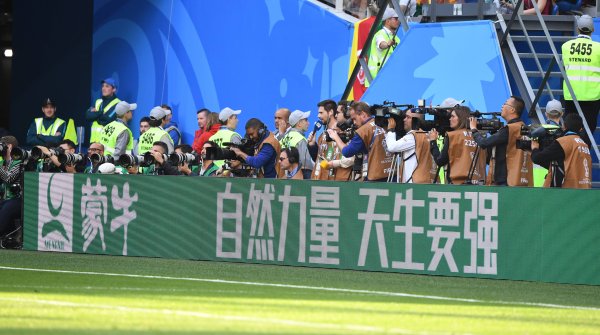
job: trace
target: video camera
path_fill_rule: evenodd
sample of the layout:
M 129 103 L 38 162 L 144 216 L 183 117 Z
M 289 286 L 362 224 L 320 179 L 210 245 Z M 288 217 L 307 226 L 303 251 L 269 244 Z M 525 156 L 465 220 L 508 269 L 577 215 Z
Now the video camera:
M 62 153 L 57 156 L 59 162 L 64 165 L 74 165 L 83 160 L 83 156 L 80 154 L 64 153 Z
M 563 131 L 560 127 L 556 126 L 548 125 L 522 125 L 521 128 L 520 135 L 524 137 L 523 139 L 518 139 L 516 142 L 516 148 L 527 151 L 531 151 L 531 145 L 532 139 L 539 142 L 540 148 L 542 150 L 547 147 L 560 137 L 564 135 Z
M 126 167 L 137 166 L 147 166 L 146 162 L 145 157 L 141 155 L 123 154 L 119 157 L 118 162 L 118 164 L 123 167 L 128 168 Z
M 233 168 L 231 161 L 227 161 L 223 164 L 222 168 L 222 175 L 227 177 L 231 176 L 238 177 L 256 177 L 256 169 L 246 164 L 240 163 L 239 167 Z
M 397 136 L 404 136 L 404 127 L 403 123 L 406 116 L 406 112 L 414 107 L 414 105 L 408 104 L 397 104 L 391 101 L 385 101 L 380 105 L 376 104 L 370 107 L 370 112 L 375 118 L 375 124 L 380 127 L 387 129 L 388 127 L 388 120 L 390 117 L 394 119 L 396 125 L 395 130 Z
M 338 122 L 336 126 L 337 128 L 336 132 L 337 132 L 342 142 L 346 143 L 350 141 L 354 136 L 356 129 L 357 129 L 352 120 L 353 119 L 346 119 L 348 120 L 342 122 Z M 325 133 L 325 138 L 327 142 L 329 142 L 333 141 L 333 140 L 326 131 Z
M 254 156 L 254 148 L 255 142 L 247 138 L 243 138 L 240 144 L 229 142 L 223 142 L 224 148 L 216 147 L 209 147 L 205 148 L 206 152 L 206 160 L 240 160 L 237 156 L 234 151 L 229 148 L 233 147 L 238 148 L 243 152 L 250 156 Z
M 447 108 L 438 108 L 426 107 L 426 99 L 418 99 L 418 106 L 412 110 L 414 113 L 427 114 L 433 116 L 433 120 L 419 120 L 419 128 L 425 131 L 429 131 L 435 128 L 442 137 L 447 131 L 451 130 L 450 123 L 451 109 L 455 107 Z
M 114 157 L 113 157 L 109 155 L 104 156 L 97 153 L 95 153 L 90 156 L 90 161 L 91 161 L 93 165 L 99 165 L 105 163 L 110 163 L 114 164 L 115 160 Z
M 492 133 L 496 132 L 503 127 L 503 123 L 497 118 L 502 114 L 498 112 L 483 113 L 476 110 L 476 111 L 471 113 L 471 117 L 472 116 L 477 118 L 477 129 L 479 130 L 488 131 Z M 491 118 L 483 118 L 487 115 L 491 115 Z
M 195 153 L 172 153 L 169 157 L 169 161 L 172 165 L 176 166 L 180 166 L 186 164 L 194 165 L 198 165 L 200 163 L 200 159 L 199 155 L 194 152 Z

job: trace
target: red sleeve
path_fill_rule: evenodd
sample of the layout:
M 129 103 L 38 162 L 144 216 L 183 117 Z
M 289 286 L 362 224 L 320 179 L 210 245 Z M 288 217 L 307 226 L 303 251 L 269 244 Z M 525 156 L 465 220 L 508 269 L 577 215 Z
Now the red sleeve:
M 204 142 L 200 143 L 201 137 L 203 134 L 202 135 L 202 130 L 197 130 L 195 133 L 194 141 L 193 142 L 192 147 L 195 152 L 200 153 L 202 150 L 202 146 Z

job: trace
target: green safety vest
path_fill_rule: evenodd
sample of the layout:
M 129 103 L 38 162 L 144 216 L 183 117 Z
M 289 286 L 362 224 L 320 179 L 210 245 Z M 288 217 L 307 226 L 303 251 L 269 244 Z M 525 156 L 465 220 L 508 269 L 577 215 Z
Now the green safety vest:
M 299 142 L 306 139 L 303 135 L 303 134 L 296 130 L 292 129 L 283 137 L 280 141 L 281 148 L 282 150 L 287 148 L 296 147 Z
M 104 127 L 102 134 L 100 138 L 100 143 L 104 145 L 105 154 L 113 156 L 115 151 L 118 136 L 124 131 L 128 131 L 129 139 L 126 149 L 126 153 L 129 154 L 133 148 L 133 138 L 132 133 L 128 127 L 121 122 L 117 121 L 113 121 Z
M 96 121 L 92 123 L 90 134 L 90 143 L 99 142 L 103 131 L 103 126 Z M 108 111 L 114 106 L 122 100 L 115 98 L 109 102 L 106 106 L 102 106 L 103 99 L 97 99 L 95 103 L 95 107 L 97 111 L 104 113 Z
M 564 43 L 562 46 L 562 56 L 567 76 L 578 101 L 591 101 L 600 100 L 600 43 L 591 40 L 590 38 L 579 37 Z M 565 100 L 574 100 L 565 84 L 563 81 L 563 91 Z
M 154 142 L 160 141 L 165 134 L 168 135 L 168 133 L 162 129 L 158 127 L 152 127 L 141 135 L 138 142 L 137 152 L 140 156 L 151 150 Z M 169 138 L 170 140 L 170 135 Z
M 238 135 L 239 137 L 239 134 L 229 129 L 219 129 L 214 135 L 209 138 L 209 141 L 213 141 L 214 142 L 222 148 L 224 147 L 223 143 L 231 142 L 234 135 Z M 222 167 L 225 162 L 224 160 L 216 160 L 212 162 L 218 167 Z
M 59 118 L 56 118 L 52 125 L 50 127 L 46 128 L 44 127 L 43 122 L 43 118 L 37 118 L 33 121 L 35 121 L 36 127 L 36 133 L 39 135 L 50 136 L 54 136 L 54 135 L 57 131 L 65 122 L 65 121 Z M 60 135 L 64 137 L 64 133 Z
M 393 47 L 390 49 L 380 50 L 377 45 L 377 38 L 383 38 L 387 42 L 392 39 L 393 33 L 388 33 L 383 27 L 373 37 L 369 51 L 370 54 L 368 63 L 368 67 L 371 75 L 373 79 L 376 77 L 381 66 L 390 58 L 394 50 Z M 398 36 L 395 36 L 394 39 L 397 45 L 401 42 Z M 369 87 L 370 83 L 365 79 L 365 86 Z

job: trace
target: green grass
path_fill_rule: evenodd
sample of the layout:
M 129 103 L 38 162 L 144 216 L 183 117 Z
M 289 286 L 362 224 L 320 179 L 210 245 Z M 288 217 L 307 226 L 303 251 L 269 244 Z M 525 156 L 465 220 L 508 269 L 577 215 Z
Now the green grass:
M 0 289 L 0 333 L 15 334 L 138 334 L 145 333 L 182 334 L 246 334 L 263 333 L 286 334 L 363 334 L 367 333 L 440 334 L 600 334 L 600 287 L 588 286 L 409 275 L 227 263 L 13 251 L 0 252 Z M 170 277 L 158 278 L 13 270 L 6 267 Z M 250 285 L 247 283 L 283 284 L 288 286 Z M 423 296 L 437 296 L 451 299 L 431 299 Z M 325 287 L 345 290 L 322 290 L 315 287 Z

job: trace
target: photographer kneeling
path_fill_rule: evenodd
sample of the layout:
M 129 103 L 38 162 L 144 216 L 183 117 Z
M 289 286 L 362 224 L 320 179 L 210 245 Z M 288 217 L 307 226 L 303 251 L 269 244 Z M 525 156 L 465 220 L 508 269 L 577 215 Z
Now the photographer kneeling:
M 588 145 L 584 141 L 578 134 L 583 127 L 583 122 L 581 118 L 578 114 L 570 113 L 564 119 L 564 126 L 565 134 L 557 139 L 544 149 L 540 150 L 538 141 L 532 140 L 531 144 L 532 150 L 532 161 L 548 169 L 548 173 L 545 179 L 544 187 L 583 188 L 591 188 L 591 170 L 592 164 L 591 157 Z
M 149 164 L 148 168 L 144 172 L 145 175 L 182 175 L 177 168 L 172 166 L 168 160 L 166 154 L 168 150 L 168 146 L 164 142 L 160 141 L 157 141 L 153 143 L 151 150 L 144 154 L 145 163 Z
M 407 134 L 397 140 L 395 130 L 396 122 L 393 118 L 389 118 L 386 139 L 387 151 L 401 154 L 397 157 L 399 166 L 398 181 L 402 183 L 410 183 L 429 184 L 434 182 L 436 175 L 436 166 L 433 161 L 429 148 L 429 141 L 426 132 L 420 128 L 420 121 L 424 119 L 424 115 L 419 113 L 415 113 L 409 110 L 403 120 L 404 130 Z M 395 174 L 395 171 L 390 172 Z
M 468 107 L 460 106 L 455 106 L 450 113 L 450 127 L 453 131 L 448 131 L 444 139 L 442 150 L 440 153 L 437 143 L 438 132 L 435 128 L 429 132 L 430 148 L 431 153 L 436 164 L 441 167 L 446 165 L 445 172 L 445 176 L 447 183 L 454 184 L 478 184 L 485 179 L 485 165 L 486 161 L 484 151 L 479 148 L 473 139 L 471 133 L 467 129 L 469 116 L 472 113 Z
M 281 175 L 277 160 L 281 151 L 279 142 L 260 120 L 253 118 L 246 123 L 246 133 L 245 137 L 255 143 L 255 151 L 253 156 L 250 156 L 237 147 L 230 148 L 236 155 L 244 160 L 246 164 L 250 166 L 256 170 L 258 178 L 276 178 Z

